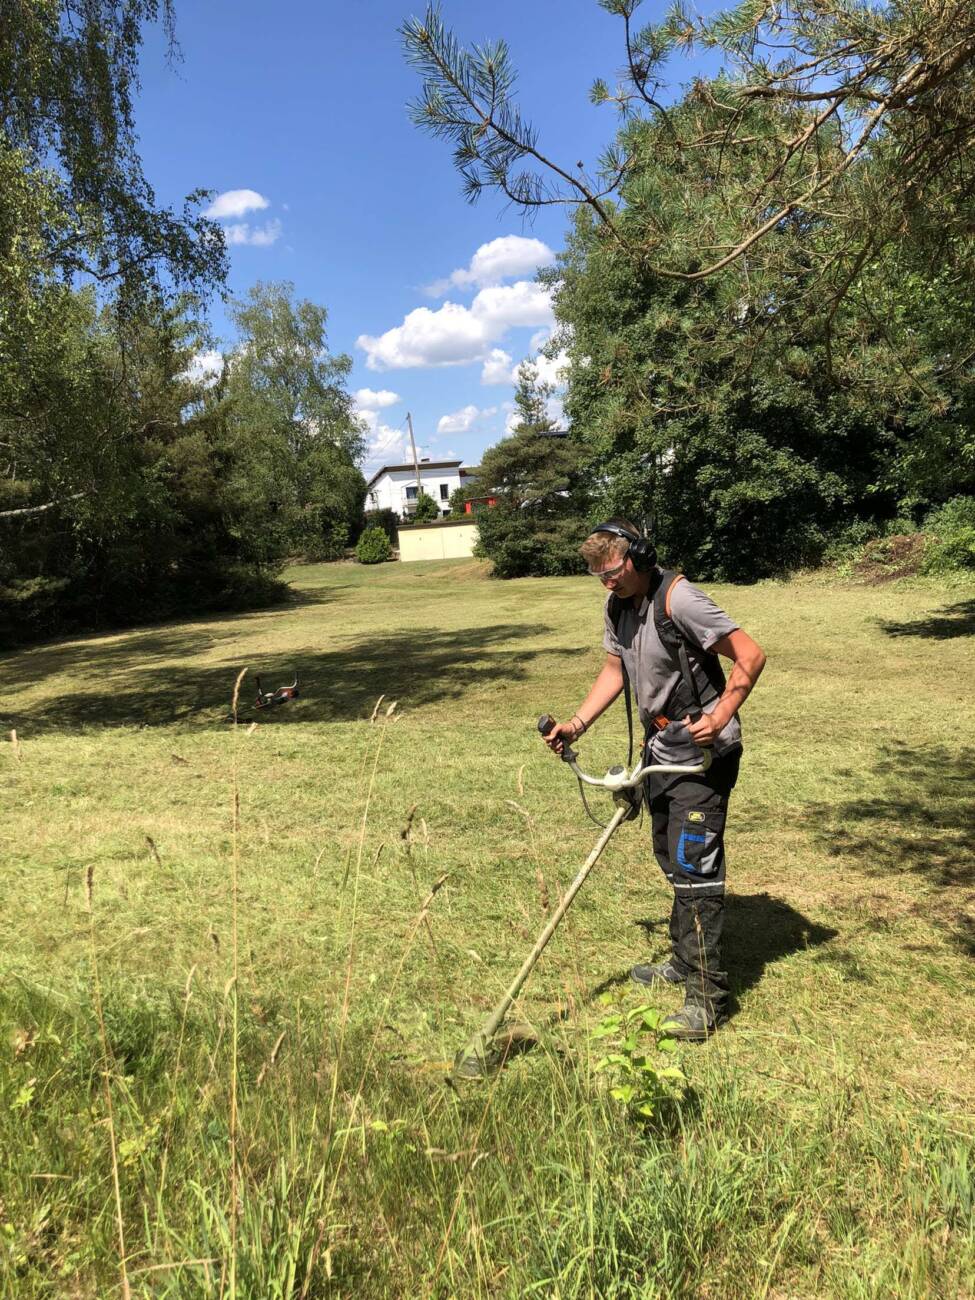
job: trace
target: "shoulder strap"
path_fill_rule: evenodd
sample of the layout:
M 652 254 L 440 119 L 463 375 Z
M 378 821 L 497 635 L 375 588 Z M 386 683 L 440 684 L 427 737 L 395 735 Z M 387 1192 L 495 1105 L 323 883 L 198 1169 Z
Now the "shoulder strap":
M 632 696 L 630 683 L 624 660 L 621 655 L 620 662 L 622 671 L 628 733 L 628 748 L 627 769 L 632 765 L 633 757 L 633 737 Z M 619 621 L 622 613 L 623 603 L 615 593 L 611 593 L 607 605 L 607 611 L 614 633 L 618 639 L 619 627 Z
M 680 707 L 699 715 L 702 711 L 701 697 L 688 655 L 688 643 L 702 655 L 700 662 L 714 694 L 709 699 L 722 693 L 725 686 L 724 673 L 715 656 L 707 654 L 687 638 L 673 621 L 671 609 L 673 592 L 680 582 L 686 580 L 683 574 L 664 570 L 653 594 L 653 610 L 655 627 L 660 641 L 675 656 L 680 666 L 684 697 Z

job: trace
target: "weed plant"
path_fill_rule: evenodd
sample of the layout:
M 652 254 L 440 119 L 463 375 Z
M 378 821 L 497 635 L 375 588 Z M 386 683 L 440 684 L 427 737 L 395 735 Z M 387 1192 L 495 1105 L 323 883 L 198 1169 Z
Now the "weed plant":
M 515 1009 L 539 1030 L 540 1044 L 483 1085 L 447 1086 L 447 1063 L 499 996 L 595 838 L 563 770 L 538 745 L 534 717 L 571 712 L 599 662 L 599 595 L 587 579 L 491 582 L 474 563 L 300 569 L 291 609 L 52 644 L 3 661 L 9 708 L 1 746 L 5 927 L 0 956 L 0 1297 L 382 1297 L 391 1296 L 798 1297 L 967 1296 L 975 1293 L 973 915 L 972 699 L 975 587 L 946 595 L 928 579 L 875 588 L 770 583 L 714 593 L 769 650 L 769 670 L 746 712 L 747 759 L 733 806 L 725 951 L 738 1006 L 730 1024 L 710 1041 L 660 1058 L 683 1075 L 658 1088 L 634 1030 L 677 1004 L 672 989 L 653 996 L 626 983 L 630 963 L 664 954 L 669 903 L 641 826 L 624 826 L 566 918 Z M 265 715 L 252 712 L 253 675 L 241 679 L 235 724 L 227 720 L 235 679 L 248 664 L 272 687 L 300 670 L 303 698 Z M 625 738 L 615 716 L 584 739 L 584 762 L 597 771 L 618 760 Z M 653 1087 L 652 1115 L 635 1114 L 615 1072 L 597 1067 L 615 1052 Z

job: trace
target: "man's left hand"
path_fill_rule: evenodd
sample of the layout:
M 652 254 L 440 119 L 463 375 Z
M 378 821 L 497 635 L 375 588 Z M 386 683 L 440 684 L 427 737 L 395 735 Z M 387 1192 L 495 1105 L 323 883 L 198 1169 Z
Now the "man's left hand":
M 719 719 L 715 721 L 712 714 L 703 713 L 696 722 L 691 722 L 689 714 L 683 721 L 688 733 L 699 747 L 709 747 L 713 745 L 715 740 L 725 724 Z

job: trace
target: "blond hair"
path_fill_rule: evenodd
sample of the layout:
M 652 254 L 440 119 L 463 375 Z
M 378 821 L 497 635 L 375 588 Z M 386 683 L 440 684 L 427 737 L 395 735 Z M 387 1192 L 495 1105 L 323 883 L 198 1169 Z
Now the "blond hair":
M 612 561 L 619 563 L 625 556 L 629 546 L 627 539 L 606 531 L 596 531 L 589 535 L 579 548 L 580 553 L 590 569 L 605 567 Z M 640 531 L 632 522 L 619 517 L 614 517 L 606 522 L 632 533 L 635 538 L 641 536 Z

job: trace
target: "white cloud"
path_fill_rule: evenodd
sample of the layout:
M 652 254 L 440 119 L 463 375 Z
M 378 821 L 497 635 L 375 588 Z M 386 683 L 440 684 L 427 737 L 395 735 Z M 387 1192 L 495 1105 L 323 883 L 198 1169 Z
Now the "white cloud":
M 546 244 L 538 239 L 511 235 L 498 238 L 480 246 L 475 253 L 468 267 L 455 270 L 451 275 L 428 286 L 426 292 L 435 297 L 441 296 L 451 288 L 483 287 L 497 285 L 506 280 L 533 274 L 540 266 L 553 264 L 556 255 Z
M 363 388 L 356 391 L 354 395 L 355 403 L 360 410 L 376 410 L 385 408 L 395 404 L 402 400 L 398 394 L 388 390 L 373 390 L 369 388 Z
M 520 373 L 523 366 L 534 365 L 539 382 L 552 385 L 557 388 L 563 386 L 565 382 L 565 372 L 569 365 L 568 353 L 563 350 L 554 358 L 540 355 L 519 363 L 513 370 L 513 382 L 517 383 L 520 379 Z
M 497 414 L 498 407 L 479 408 L 475 405 L 470 404 L 455 412 L 441 417 L 438 423 L 437 434 L 452 433 L 464 433 L 470 430 L 477 421 L 489 418 Z
M 222 373 L 224 366 L 224 357 L 218 350 L 211 349 L 196 353 L 184 374 L 186 378 L 192 382 L 209 385 L 215 382 Z
M 282 229 L 282 224 L 279 219 L 275 218 L 268 221 L 262 226 L 252 226 L 248 223 L 233 223 L 224 227 L 227 244 L 232 245 L 269 246 L 275 243 L 280 236 Z
M 512 367 L 512 355 L 500 348 L 493 348 L 484 361 L 480 381 L 482 385 L 510 384 L 514 382 Z
M 376 371 L 416 367 L 433 367 L 464 364 L 484 359 L 509 329 L 521 326 L 551 326 L 554 322 L 550 291 L 545 286 L 523 280 L 511 285 L 484 288 L 476 295 L 469 308 L 448 301 L 435 311 L 425 307 L 416 308 L 405 317 L 402 324 L 377 337 L 361 334 L 356 345 L 367 353 L 367 367 Z
M 269 200 L 259 193 L 251 189 L 237 189 L 220 193 L 202 215 L 211 219 L 238 218 L 251 211 L 266 209 L 270 204 Z
M 403 428 L 392 428 L 384 424 L 377 424 L 372 427 L 371 435 L 368 440 L 363 464 L 363 468 L 367 478 L 383 465 L 410 463 L 412 459 L 412 450 L 409 446 L 408 436 Z M 430 448 L 417 445 L 417 457 L 422 458 L 431 454 Z

